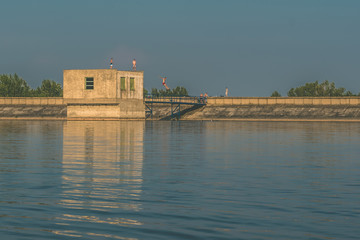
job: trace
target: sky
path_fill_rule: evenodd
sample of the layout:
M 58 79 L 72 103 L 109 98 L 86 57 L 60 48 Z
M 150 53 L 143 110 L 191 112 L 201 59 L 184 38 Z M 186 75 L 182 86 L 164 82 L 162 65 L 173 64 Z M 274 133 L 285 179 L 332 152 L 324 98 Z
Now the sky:
M 112 57 L 117 70 L 130 70 L 133 58 L 137 59 L 137 70 L 144 70 L 144 87 L 149 90 L 153 88 L 163 89 L 161 76 L 166 76 L 168 87 L 185 86 L 192 96 L 207 92 L 211 96 L 220 96 L 225 94 L 225 87 L 229 88 L 229 95 L 243 97 L 261 97 L 270 96 L 273 91 L 277 90 L 284 96 L 290 88 L 300 86 L 308 82 L 328 80 L 355 93 L 360 93 L 360 30 L 360 0 L 241 0 L 232 1 L 208 0 L 183 0 L 179 1 L 157 0 L 130 1 L 110 0 L 103 1 L 83 0 L 38 0 L 0 0 L 0 74 L 17 74 L 25 80 L 34 88 L 40 85 L 44 79 L 50 79 L 62 84 L 63 69 L 108 69 Z

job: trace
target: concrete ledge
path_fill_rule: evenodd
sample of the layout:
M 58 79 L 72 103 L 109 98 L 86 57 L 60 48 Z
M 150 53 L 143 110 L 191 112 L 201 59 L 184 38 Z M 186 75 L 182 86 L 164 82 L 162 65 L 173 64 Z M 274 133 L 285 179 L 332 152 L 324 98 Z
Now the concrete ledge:
M 283 104 L 261 105 L 253 105 L 249 104 L 247 105 L 210 105 L 188 113 L 189 114 L 184 115 L 182 119 L 195 120 L 203 120 L 226 119 L 230 120 L 241 119 L 314 119 L 347 119 L 360 120 L 360 105 L 313 105 L 309 104 L 305 105 L 298 105 L 294 104 L 290 105 Z
M 48 120 L 54 121 L 52 120 L 61 121 L 65 121 L 68 119 L 65 117 L 1 117 L 0 115 L 0 120 L 39 120 L 50 121 Z
M 112 104 L 118 103 L 124 100 L 120 99 L 110 98 L 102 98 L 96 99 L 90 98 L 88 99 L 64 99 L 64 103 L 67 104 L 97 104 L 114 103 Z
M 2 119 L 9 118 L 13 119 L 14 118 L 39 119 L 48 118 L 66 118 L 66 112 L 67 106 L 65 105 L 42 105 L 32 104 L 34 105 L 26 104 L 9 104 L 7 105 L 0 105 L 0 118 Z
M 0 105 L 64 105 L 64 99 L 61 97 L 0 97 Z
M 341 119 L 293 119 L 275 118 L 271 119 L 261 118 L 217 118 L 211 119 L 206 118 L 202 119 L 195 119 L 197 120 L 189 119 L 183 119 L 181 120 L 190 121 L 244 121 L 244 122 L 248 121 L 261 122 L 261 121 L 266 122 L 360 122 L 360 119 L 345 119 L 347 118 Z
M 118 103 L 68 103 L 67 106 L 117 106 L 120 104 Z
M 133 118 L 123 119 L 125 118 L 68 118 L 65 120 L 70 121 L 145 121 L 145 119 Z
M 220 106 L 239 105 L 275 105 L 279 104 L 286 105 L 360 105 L 360 97 L 277 97 L 218 97 L 209 97 L 207 100 L 208 105 Z

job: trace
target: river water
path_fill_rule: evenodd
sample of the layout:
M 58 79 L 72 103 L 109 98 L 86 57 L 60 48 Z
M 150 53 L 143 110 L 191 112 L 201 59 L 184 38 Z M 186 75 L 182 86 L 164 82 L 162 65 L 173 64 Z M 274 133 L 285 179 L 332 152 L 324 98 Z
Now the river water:
M 138 121 L 0 121 L 0 239 L 208 239 L 360 239 L 360 123 L 320 122 L 236 122 Z

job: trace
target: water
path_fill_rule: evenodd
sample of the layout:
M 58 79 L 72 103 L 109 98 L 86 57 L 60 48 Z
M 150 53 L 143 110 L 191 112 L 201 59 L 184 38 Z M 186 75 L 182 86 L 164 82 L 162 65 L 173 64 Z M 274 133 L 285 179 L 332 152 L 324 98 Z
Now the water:
M 186 122 L 67 121 L 0 121 L 0 239 L 358 239 L 360 235 L 360 123 L 288 122 Z

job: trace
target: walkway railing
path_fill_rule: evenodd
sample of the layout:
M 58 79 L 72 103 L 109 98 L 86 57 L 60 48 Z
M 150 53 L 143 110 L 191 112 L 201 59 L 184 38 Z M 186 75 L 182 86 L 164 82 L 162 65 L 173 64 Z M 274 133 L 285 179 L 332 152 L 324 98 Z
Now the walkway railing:
M 206 104 L 206 99 L 201 97 L 160 97 L 146 96 L 143 100 L 147 103 L 171 103 L 190 104 L 192 105 L 197 104 Z

